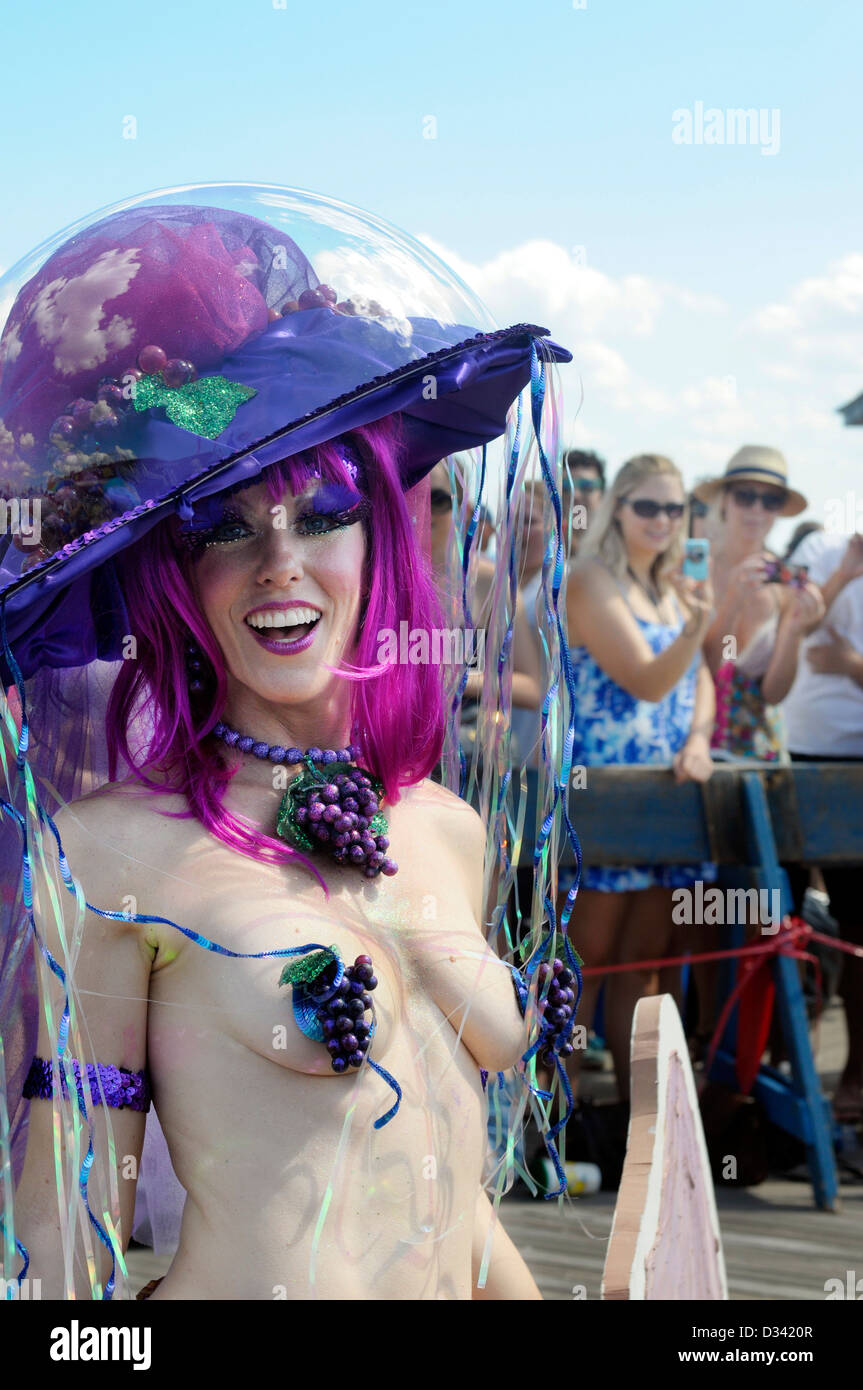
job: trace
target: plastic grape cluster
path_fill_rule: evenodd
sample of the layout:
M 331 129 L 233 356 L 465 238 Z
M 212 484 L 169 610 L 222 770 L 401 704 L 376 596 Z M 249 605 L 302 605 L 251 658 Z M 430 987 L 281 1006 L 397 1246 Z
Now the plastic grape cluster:
M 365 1015 L 372 1007 L 371 994 L 379 984 L 374 974 L 372 959 L 367 955 L 359 955 L 352 966 L 346 968 L 341 982 L 335 994 L 316 1005 L 316 1014 L 322 1028 L 333 1071 L 342 1074 L 349 1066 L 360 1067 L 370 1046 L 372 1024 L 366 1021 Z M 313 1006 L 317 995 L 330 995 L 338 969 L 338 962 L 333 960 L 307 988 Z
M 304 790 L 307 797 L 306 804 L 297 806 L 294 815 L 297 824 L 312 843 L 327 844 L 336 863 L 356 865 L 370 879 L 381 873 L 388 876 L 397 872 L 397 865 L 385 855 L 390 843 L 384 833 L 386 822 L 380 814 L 378 797 L 371 776 L 355 767 L 348 772 L 338 772 L 330 782 Z
M 570 1056 L 575 1049 L 569 1040 L 576 995 L 572 987 L 574 975 L 559 958 L 550 963 L 546 962 L 539 965 L 536 972 L 540 990 L 539 1011 L 542 1016 L 542 1043 L 536 1059 L 545 1066 L 553 1066 L 555 1053 L 562 1058 Z

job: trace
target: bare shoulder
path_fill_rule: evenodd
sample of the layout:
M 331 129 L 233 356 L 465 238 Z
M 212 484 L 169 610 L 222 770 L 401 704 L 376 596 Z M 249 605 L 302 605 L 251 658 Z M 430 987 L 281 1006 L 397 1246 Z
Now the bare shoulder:
M 431 872 L 436 882 L 435 892 L 446 891 L 454 895 L 464 894 L 477 929 L 481 929 L 482 903 L 486 846 L 486 831 L 482 819 L 475 809 L 454 793 L 427 779 L 415 787 L 409 788 L 403 798 L 406 812 L 414 817 L 414 823 L 403 827 L 410 835 L 410 843 L 417 856 L 422 855 L 426 865 L 425 874 Z
M 54 820 L 65 845 L 73 840 L 85 853 L 97 844 L 117 847 L 132 842 L 141 847 L 161 837 L 159 827 L 164 827 L 176 837 L 177 827 L 184 822 L 164 813 L 186 811 L 187 805 L 185 797 L 168 789 L 158 792 L 149 791 L 137 780 L 130 778 L 113 783 L 109 783 L 69 803 L 56 814 Z
M 587 594 L 604 595 L 617 592 L 617 587 L 613 577 L 604 563 L 597 557 L 591 556 L 575 562 L 571 567 L 568 578 L 568 591 L 582 596 Z
M 432 823 L 436 831 L 475 862 L 478 852 L 481 860 L 485 844 L 486 832 L 482 819 L 474 808 L 453 792 L 428 778 L 414 787 L 407 789 L 403 796 L 405 807 L 415 816 L 423 816 Z

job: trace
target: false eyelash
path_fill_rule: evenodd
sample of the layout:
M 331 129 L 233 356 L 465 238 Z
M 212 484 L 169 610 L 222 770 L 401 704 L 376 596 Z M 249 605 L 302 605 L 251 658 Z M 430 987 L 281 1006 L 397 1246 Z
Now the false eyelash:
M 182 532 L 180 538 L 187 552 L 196 557 L 212 543 L 217 543 L 214 538 L 223 527 L 233 523 L 247 528 L 250 524 L 243 514 L 226 508 L 219 519 L 212 525 Z M 313 517 L 319 517 L 333 522 L 333 529 L 356 524 L 368 513 L 365 499 L 354 494 L 347 489 L 337 487 L 336 491 L 351 501 L 350 506 L 337 510 L 314 507 L 296 517 L 295 521 L 300 522 Z M 321 531 L 321 536 L 330 533 Z
M 180 533 L 180 539 L 186 551 L 194 555 L 199 553 L 206 548 L 212 538 L 221 527 L 231 522 L 246 525 L 245 519 L 239 512 L 230 508 L 226 507 L 220 514 L 216 521 L 208 525 L 200 525 L 196 528 L 185 530 Z

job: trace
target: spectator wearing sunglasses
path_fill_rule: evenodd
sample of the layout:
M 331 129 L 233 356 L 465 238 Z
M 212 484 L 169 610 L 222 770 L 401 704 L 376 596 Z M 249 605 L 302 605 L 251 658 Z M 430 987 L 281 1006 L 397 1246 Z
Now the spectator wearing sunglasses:
M 686 526 L 686 496 L 680 472 L 668 458 L 647 454 L 630 460 L 619 472 L 598 511 L 567 585 L 567 615 L 577 714 L 573 763 L 588 768 L 608 764 L 653 764 L 669 766 L 678 780 L 707 781 L 712 771 L 709 743 L 714 713 L 713 683 L 700 653 L 713 608 L 710 580 L 699 583 L 682 575 L 681 564 Z M 677 944 L 672 917 L 672 890 L 716 877 L 711 865 L 603 867 L 586 864 L 572 916 L 572 936 L 588 967 L 669 957 Z M 608 978 L 603 1032 L 614 1059 L 621 1100 L 628 1100 L 631 1019 L 637 999 L 657 986 L 679 995 L 679 971 L 668 967 L 658 978 L 654 971 L 619 973 Z M 591 975 L 585 982 L 582 1022 L 590 1028 L 601 978 Z M 564 895 L 575 873 L 562 869 L 559 884 Z M 571 1060 L 574 1081 L 581 1054 L 577 1049 Z
M 775 582 L 776 558 L 767 549 L 767 537 L 777 517 L 799 515 L 808 506 L 805 497 L 788 486 L 786 461 L 779 451 L 761 446 L 746 446 L 733 455 L 722 477 L 698 485 L 694 495 L 714 508 L 715 522 L 712 568 L 717 612 L 705 639 L 705 653 L 716 684 L 717 715 L 712 748 L 724 758 L 787 762 L 780 705 L 791 689 L 796 673 L 802 640 L 823 615 L 823 600 L 816 585 L 782 566 L 779 582 Z
M 577 551 L 579 540 L 594 519 L 606 488 L 606 466 L 604 460 L 594 452 L 570 449 L 564 453 L 563 464 L 564 476 L 571 484 L 571 502 L 584 508 L 584 526 L 573 528 L 573 548 Z
M 605 463 L 596 453 L 570 449 L 564 454 L 563 465 L 562 508 L 564 527 L 568 524 L 569 554 L 574 557 L 603 497 L 605 486 Z M 536 608 L 541 584 L 543 560 L 550 533 L 549 513 L 546 507 L 546 489 L 541 481 L 530 481 L 525 484 L 528 502 L 523 514 L 520 591 L 525 602 L 533 629 L 537 628 Z

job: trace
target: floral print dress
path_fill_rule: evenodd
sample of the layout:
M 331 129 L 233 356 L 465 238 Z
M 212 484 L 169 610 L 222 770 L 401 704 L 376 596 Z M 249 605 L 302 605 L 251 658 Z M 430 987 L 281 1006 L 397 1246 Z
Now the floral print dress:
M 577 717 L 573 764 L 587 767 L 626 764 L 670 766 L 674 756 L 683 746 L 691 732 L 700 659 L 697 655 L 685 675 L 660 702 L 638 700 L 617 684 L 597 664 L 584 646 L 569 648 L 574 671 Z M 623 868 L 590 865 L 585 861 L 580 887 L 607 892 L 642 890 L 657 885 L 671 888 L 689 886 L 697 880 L 712 882 L 716 876 L 715 866 L 708 863 L 684 866 L 638 865 Z M 683 626 L 683 619 L 671 625 L 645 620 L 632 613 L 652 652 L 657 656 L 677 638 Z M 575 870 L 567 868 L 560 871 L 559 889 L 566 892 L 574 879 Z
M 716 693 L 716 720 L 710 747 L 728 760 L 753 759 L 770 762 L 789 761 L 784 745 L 784 726 L 781 710 L 767 704 L 762 693 L 762 681 L 768 669 L 777 637 L 779 615 L 778 606 L 773 615 L 760 626 L 736 661 L 724 660 L 714 676 Z

